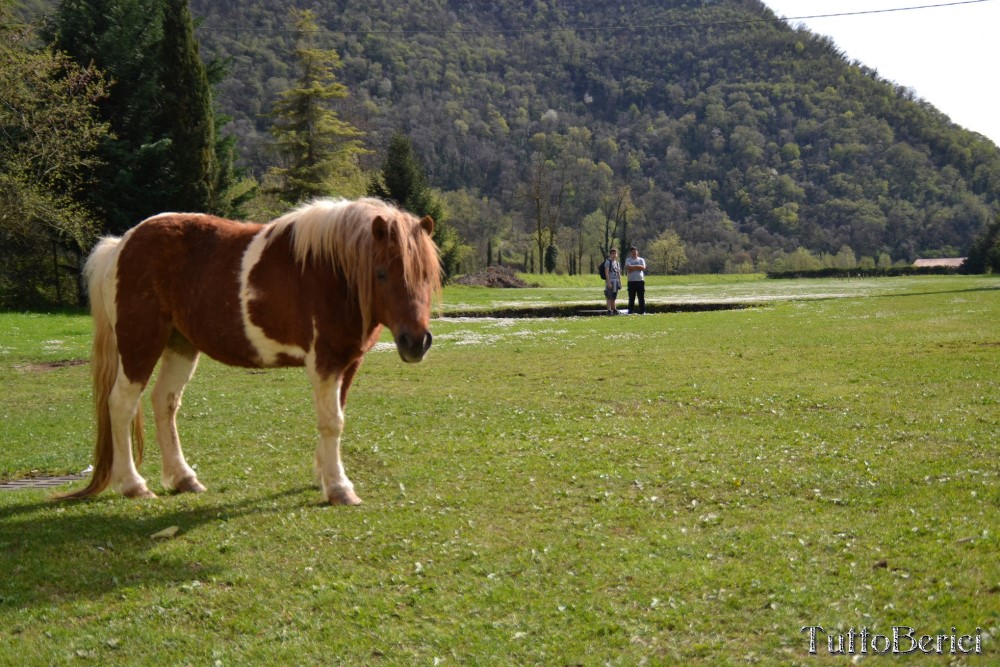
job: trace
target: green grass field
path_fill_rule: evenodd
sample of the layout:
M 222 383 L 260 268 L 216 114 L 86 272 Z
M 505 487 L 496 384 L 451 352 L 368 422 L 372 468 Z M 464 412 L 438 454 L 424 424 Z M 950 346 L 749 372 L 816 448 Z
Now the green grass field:
M 753 309 L 613 318 L 473 319 L 447 317 L 458 305 L 601 300 L 600 285 L 557 285 L 509 291 L 448 287 L 430 355 L 421 365 L 405 365 L 387 344 L 369 354 L 349 398 L 343 460 L 365 504 L 356 508 L 325 506 L 311 473 L 315 434 L 309 384 L 301 370 L 254 372 L 203 360 L 187 392 L 179 421 L 185 451 L 209 492 L 132 502 L 108 492 L 88 502 L 54 503 L 45 490 L 0 491 L 0 665 L 402 665 L 615 664 L 628 665 L 846 665 L 852 657 L 829 654 L 825 634 L 811 656 L 803 626 L 823 626 L 830 635 L 911 626 L 918 635 L 978 634 L 983 655 L 901 656 L 891 664 L 998 664 L 1000 656 L 1000 278 L 928 277 L 861 281 L 665 280 L 648 285 L 649 300 L 754 303 Z M 88 369 L 88 316 L 0 314 L 0 479 L 81 471 L 90 462 L 91 428 Z M 144 476 L 160 491 L 158 453 L 150 430 Z M 172 525 L 179 529 L 171 540 L 151 537 Z

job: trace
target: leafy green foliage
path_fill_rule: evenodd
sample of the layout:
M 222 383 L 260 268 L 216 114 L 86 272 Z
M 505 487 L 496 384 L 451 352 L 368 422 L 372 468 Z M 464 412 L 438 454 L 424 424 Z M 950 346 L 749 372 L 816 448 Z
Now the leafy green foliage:
M 80 254 L 92 241 L 99 226 L 96 218 L 75 199 L 90 184 L 88 175 L 100 162 L 95 150 L 108 136 L 108 125 L 97 120 L 97 105 L 107 92 L 107 82 L 95 68 L 78 66 L 63 55 L 48 49 L 32 49 L 28 31 L 9 24 L 10 16 L 0 2 L 0 307 L 28 307 L 58 302 L 73 302 L 77 298 Z
M 7 0 L 0 1 L 0 97 L 0 286 L 0 305 L 21 307 L 84 302 L 80 262 L 99 233 L 120 234 L 149 215 L 171 209 L 231 214 L 253 187 L 237 181 L 233 138 L 215 136 L 220 119 L 215 116 L 209 84 L 224 70 L 217 61 L 207 68 L 200 59 L 187 0 L 103 0 L 58 2 L 39 36 L 26 24 L 13 21 Z
M 528 5 L 512 0 L 458 5 L 419 0 L 341 0 L 316 7 L 315 47 L 339 54 L 339 80 L 352 94 L 335 105 L 343 120 L 362 130 L 375 153 L 383 156 L 394 132 L 402 128 L 424 160 L 427 180 L 445 202 L 463 203 L 463 214 L 448 218 L 458 242 L 475 248 L 461 263 L 468 271 L 487 264 L 487 237 L 509 256 L 542 266 L 547 245 L 559 247 L 559 271 L 587 272 L 590 257 L 601 256 L 612 239 L 647 247 L 667 229 L 679 235 L 687 260 L 681 271 L 765 270 L 802 247 L 817 257 L 849 247 L 859 262 L 963 255 L 1000 209 L 1000 151 L 988 139 L 956 127 L 934 107 L 860 63 L 848 61 L 830 40 L 781 22 L 758 0 L 698 2 L 635 0 L 613 3 L 574 0 Z M 295 31 L 288 23 L 286 5 L 273 0 L 193 1 L 204 51 L 231 64 L 233 75 L 219 85 L 218 97 L 244 164 L 257 179 L 276 167 L 269 137 L 274 118 L 267 113 L 296 84 Z M 138 76 L 157 36 L 154 0 L 97 0 L 59 8 L 77 13 L 72 29 L 116 56 L 96 63 L 134 93 L 113 116 L 127 129 L 145 128 L 149 92 Z M 134 210 L 160 192 L 153 167 L 168 147 L 158 130 L 137 137 L 114 129 L 133 138 L 108 153 L 108 169 L 94 195 L 108 209 L 118 192 L 123 207 Z M 602 205 L 627 188 L 633 207 L 609 237 Z M 111 218 L 113 226 L 129 226 L 138 218 L 132 214 Z M 376 159 L 360 156 L 361 171 L 377 168 Z M 468 201 L 488 201 L 472 216 Z M 539 166 L 551 167 L 545 184 Z
M 987 272 L 1000 273 L 1000 216 L 995 220 L 974 243 L 962 268 L 966 271 L 972 273 L 983 273 Z
M 162 126 L 161 109 L 150 101 L 158 99 L 157 77 L 163 16 L 161 0 L 95 0 L 91 2 L 59 2 L 45 29 L 43 37 L 78 63 L 92 64 L 106 75 L 112 83 L 109 94 L 100 106 L 100 118 L 110 126 L 112 133 L 101 145 L 99 152 L 103 165 L 95 174 L 93 187 L 88 190 L 85 204 L 100 214 L 105 222 L 103 231 L 119 235 L 149 215 L 171 209 L 167 194 L 171 189 L 165 165 L 168 159 L 169 143 Z
M 675 274 L 686 264 L 687 259 L 683 244 L 675 231 L 667 229 L 650 245 L 647 255 L 649 259 L 647 263 L 651 272 L 663 274 Z
M 544 268 L 547 273 L 554 273 L 557 267 L 558 255 L 559 255 L 558 248 L 555 244 L 551 244 L 546 247 L 544 257 Z

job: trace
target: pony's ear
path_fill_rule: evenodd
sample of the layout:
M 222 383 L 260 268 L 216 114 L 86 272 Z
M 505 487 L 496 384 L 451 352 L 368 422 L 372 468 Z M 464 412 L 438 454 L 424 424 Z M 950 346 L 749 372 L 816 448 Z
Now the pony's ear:
M 385 241 L 388 236 L 388 224 L 386 220 L 380 216 L 376 216 L 372 222 L 372 233 L 375 240 L 380 243 Z
M 420 220 L 420 226 L 429 236 L 433 236 L 434 226 L 434 222 L 433 218 L 429 216 L 426 216 Z

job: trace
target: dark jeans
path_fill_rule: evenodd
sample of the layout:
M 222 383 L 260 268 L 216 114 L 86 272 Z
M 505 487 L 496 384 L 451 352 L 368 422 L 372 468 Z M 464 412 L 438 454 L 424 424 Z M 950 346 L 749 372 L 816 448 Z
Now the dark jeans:
M 628 309 L 630 314 L 636 313 L 635 306 L 636 297 L 638 297 L 639 305 L 638 313 L 645 314 L 644 291 L 645 293 L 644 281 L 628 281 L 627 285 L 629 300 L 629 305 Z

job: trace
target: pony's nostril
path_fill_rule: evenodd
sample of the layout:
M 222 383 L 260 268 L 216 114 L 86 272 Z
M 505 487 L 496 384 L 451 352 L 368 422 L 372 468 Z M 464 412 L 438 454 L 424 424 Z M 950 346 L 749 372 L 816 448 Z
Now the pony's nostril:
M 425 333 L 423 340 L 423 352 L 426 353 L 430 348 L 432 344 L 433 338 L 432 334 L 429 331 Z

